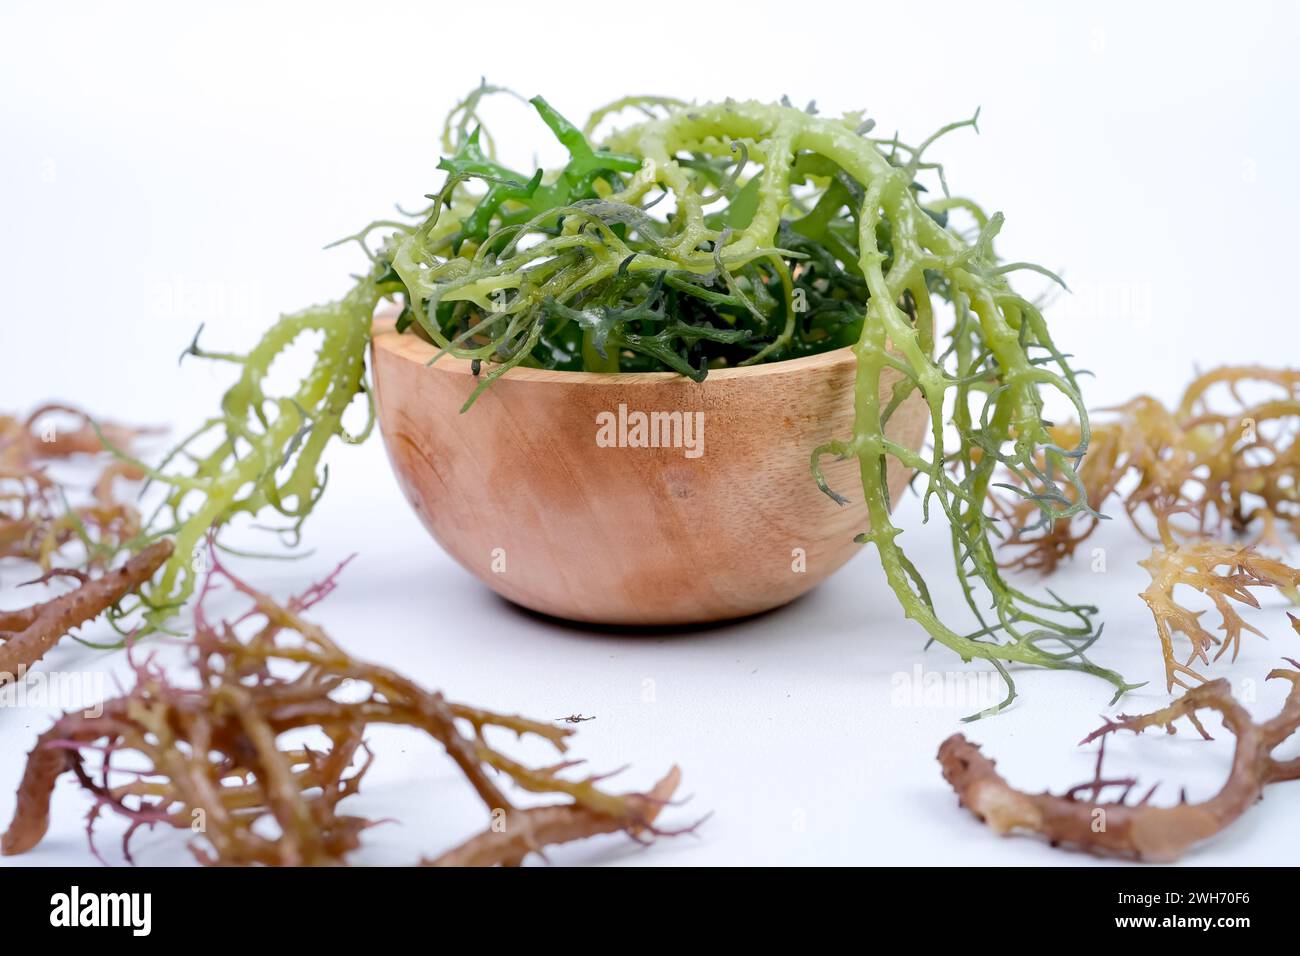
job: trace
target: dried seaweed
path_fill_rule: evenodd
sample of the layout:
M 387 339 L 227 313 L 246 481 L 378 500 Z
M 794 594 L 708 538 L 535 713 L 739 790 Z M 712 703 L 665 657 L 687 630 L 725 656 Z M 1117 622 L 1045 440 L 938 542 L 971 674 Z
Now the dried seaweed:
M 1015 832 L 1038 833 L 1056 845 L 1150 861 L 1169 861 L 1179 858 L 1192 846 L 1223 830 L 1255 804 L 1268 784 L 1300 778 L 1300 757 L 1277 759 L 1272 753 L 1300 727 L 1300 670 L 1276 668 L 1267 678 L 1288 680 L 1291 686 L 1284 704 L 1275 717 L 1258 724 L 1233 696 L 1228 682 L 1222 678 L 1194 687 L 1167 707 L 1142 716 L 1122 716 L 1103 725 L 1080 742 L 1102 741 L 1093 779 L 1062 794 L 1031 794 L 1011 787 L 995 769 L 995 763 L 960 733 L 946 739 L 937 753 L 944 775 L 963 805 L 1002 836 Z M 1202 802 L 1188 802 L 1184 793 L 1173 807 L 1152 805 L 1153 787 L 1131 802 L 1138 781 L 1131 777 L 1107 779 L 1103 774 L 1104 740 L 1121 729 L 1139 733 L 1154 726 L 1174 734 L 1176 721 L 1184 717 L 1204 737 L 1209 739 L 1199 715 L 1216 711 L 1236 741 L 1230 772 L 1219 792 Z M 1118 799 L 1102 801 L 1103 792 L 1120 789 Z M 1300 668 L 1300 663 L 1287 659 L 1293 668 Z
M 1259 551 L 1259 544 L 1279 544 L 1278 526 L 1300 533 L 1300 371 L 1253 366 L 1226 366 L 1196 377 L 1173 411 L 1149 396 L 1139 396 L 1111 411 L 1112 420 L 1091 422 L 1092 443 L 1078 470 L 1079 488 L 1093 509 L 1049 523 L 1029 523 L 1038 510 L 1021 495 L 994 501 L 994 513 L 1012 525 L 1002 547 L 1020 552 L 1006 565 L 1050 574 L 1096 531 L 1105 502 L 1117 497 L 1135 529 L 1156 543 L 1150 556 L 1139 563 L 1151 575 L 1151 583 L 1141 594 L 1153 615 L 1161 644 L 1168 688 L 1206 680 L 1192 665 L 1218 659 L 1230 650 L 1235 661 L 1243 631 L 1260 632 L 1243 620 L 1233 603 L 1260 607 L 1250 589 L 1273 587 L 1295 601 L 1300 571 Z M 1206 630 L 1199 621 L 1204 612 L 1187 609 L 1174 594 L 1181 584 L 1208 596 L 1219 616 L 1221 636 Z M 1052 429 L 1058 443 L 1069 445 L 1079 440 L 1079 426 L 1068 422 Z M 1181 633 L 1191 641 L 1190 653 L 1180 661 L 1174 646 L 1174 635 Z M 1221 539 L 1248 534 L 1254 538 L 1231 544 Z
M 1091 507 L 1100 511 L 1108 499 L 1117 495 L 1134 526 L 1148 538 L 1158 539 L 1160 516 L 1177 511 L 1191 516 L 1190 524 L 1179 530 L 1197 535 L 1255 534 L 1268 539 L 1278 524 L 1300 534 L 1300 371 L 1256 366 L 1225 366 L 1197 376 L 1173 410 L 1145 395 L 1109 410 L 1113 419 L 1091 422 L 1092 445 L 1077 471 Z M 1047 526 L 1030 521 L 1038 515 L 1032 501 L 1019 497 L 1000 501 L 995 510 L 1013 525 L 1003 547 L 1021 550 L 1010 566 L 1051 572 L 1097 529 L 1098 516 L 1085 512 L 1061 518 Z M 1077 443 L 1080 433 L 1077 424 L 1065 423 L 1052 429 L 1056 442 L 1067 448 Z
M 46 831 L 55 780 L 69 771 L 94 801 L 87 826 L 93 850 L 95 824 L 105 809 L 128 820 L 122 848 L 129 861 L 131 836 L 140 828 L 164 824 L 195 834 L 189 849 L 202 864 L 321 865 L 342 863 L 359 845 L 362 832 L 377 822 L 343 812 L 339 804 L 358 790 L 372 759 L 365 742 L 366 728 L 379 724 L 403 725 L 423 731 L 440 743 L 490 812 L 491 822 L 484 831 L 430 862 L 436 865 L 514 865 L 548 845 L 621 830 L 642 841 L 665 832 L 654 821 L 679 784 L 676 767 L 647 793 L 611 794 L 600 787 L 603 776 L 567 777 L 577 760 L 535 769 L 513 759 L 489 743 L 489 731 L 539 737 L 563 754 L 573 729 L 454 703 L 389 669 L 351 657 L 302 614 L 333 590 L 338 572 L 282 604 L 250 586 L 222 565 L 214 553 L 195 613 L 195 633 L 191 642 L 192 683 L 183 686 L 133 650 L 134 688 L 105 704 L 98 717 L 69 712 L 42 735 L 30 756 L 19 790 L 15 815 L 0 845 L 5 854 L 18 854 L 35 847 Z M 227 585 L 248 601 L 247 610 L 234 619 L 210 620 L 206 607 L 212 591 Z M 497 785 L 504 779 L 531 793 L 563 797 L 562 804 L 517 808 Z M 293 742 L 314 729 L 320 745 Z
M 1254 545 L 1235 545 L 1204 538 L 1181 542 L 1176 539 L 1165 514 L 1158 518 L 1161 540 L 1149 557 L 1139 563 L 1151 576 L 1151 583 L 1140 595 L 1153 615 L 1164 659 L 1168 689 L 1193 686 L 1186 681 L 1204 682 L 1206 678 L 1191 667 L 1197 660 L 1206 665 L 1211 664 L 1210 650 L 1217 647 L 1213 661 L 1231 651 L 1231 660 L 1236 661 L 1243 630 L 1264 637 L 1263 633 L 1243 619 L 1234 604 L 1260 607 L 1251 589 L 1275 588 L 1293 598 L 1300 583 L 1300 571 L 1282 561 L 1262 555 Z M 1206 629 L 1200 621 L 1205 611 L 1193 611 L 1184 606 L 1176 595 L 1178 586 L 1189 587 L 1210 598 L 1219 617 L 1222 637 Z M 1177 660 L 1173 635 L 1182 633 L 1190 642 L 1190 651 L 1184 661 Z
M 73 576 L 80 582 L 74 590 L 50 600 L 20 610 L 0 611 L 0 686 L 27 671 L 74 628 L 88 622 L 138 589 L 155 573 L 172 554 L 173 548 L 170 540 L 165 539 L 155 543 L 129 559 L 119 568 L 95 578 L 80 572 L 64 570 L 50 572 L 40 580 L 58 576 Z
M 44 404 L 25 418 L 0 415 L 0 558 L 28 559 L 49 571 L 61 549 L 74 540 L 84 545 L 84 558 L 73 563 L 90 569 L 105 567 L 121 549 L 141 532 L 141 516 L 133 505 L 116 499 L 114 488 L 115 479 L 140 480 L 144 475 L 133 465 L 107 458 L 103 440 L 126 449 L 144 430 L 109 424 L 96 426 L 84 411 L 64 405 Z M 50 462 L 76 456 L 101 456 L 106 460 L 94 483 L 89 503 L 70 506 L 68 489 L 48 475 Z M 59 417 L 73 417 L 79 423 L 73 428 L 59 427 Z

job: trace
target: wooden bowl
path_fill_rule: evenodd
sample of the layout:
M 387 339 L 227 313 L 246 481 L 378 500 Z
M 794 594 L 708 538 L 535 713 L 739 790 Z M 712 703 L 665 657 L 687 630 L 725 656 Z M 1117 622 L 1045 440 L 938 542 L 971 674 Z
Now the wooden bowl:
M 856 461 L 823 460 L 830 486 L 851 500 L 841 507 L 818 489 L 809 472 L 810 450 L 824 442 L 852 435 L 855 359 L 849 348 L 774 364 L 714 371 L 699 385 L 673 373 L 579 373 L 516 368 L 497 380 L 464 415 L 458 411 L 476 384 L 469 362 L 445 356 L 428 366 L 437 349 L 415 335 L 396 333 L 391 319 L 379 319 L 374 328 L 371 356 L 380 427 L 400 487 L 431 534 L 458 562 L 503 597 L 538 612 L 578 621 L 615 625 L 685 625 L 750 615 L 783 605 L 813 588 L 861 548 L 852 538 L 869 524 Z M 896 410 L 886 431 L 894 441 L 918 449 L 928 426 L 927 408 L 915 393 Z M 887 478 L 894 499 L 902 492 L 910 474 L 891 459 Z M 898 373 L 885 372 L 880 399 L 886 403 Z M 648 413 L 645 431 L 633 412 Z M 661 447 L 638 447 L 643 437 Z M 696 441 L 701 412 L 703 442 Z

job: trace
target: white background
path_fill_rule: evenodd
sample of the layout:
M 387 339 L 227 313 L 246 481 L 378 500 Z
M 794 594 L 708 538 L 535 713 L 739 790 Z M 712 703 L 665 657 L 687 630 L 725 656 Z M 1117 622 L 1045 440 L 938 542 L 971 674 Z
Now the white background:
M 358 254 L 320 247 L 438 186 L 436 134 L 446 110 L 481 77 L 547 98 L 573 119 L 621 93 L 817 101 L 822 113 L 865 107 L 884 129 L 914 140 L 982 105 L 981 136 L 961 131 L 937 147 L 953 189 L 1007 215 L 1000 252 L 1060 269 L 1076 292 L 1050 309 L 1059 342 L 1097 375 L 1085 394 L 1095 408 L 1144 390 L 1171 401 L 1194 369 L 1229 361 L 1294 362 L 1299 335 L 1294 309 L 1298 7 L 1294 4 L 826 4 L 564 3 L 212 6 L 7 4 L 0 16 L 0 302 L 0 408 L 18 410 L 55 396 L 119 419 L 188 427 L 210 412 L 226 381 L 222 368 L 175 360 L 201 321 L 211 347 L 245 348 L 275 315 L 344 292 Z M 341 643 L 463 700 L 547 718 L 584 713 L 575 751 L 601 770 L 631 762 L 625 785 L 645 786 L 675 760 L 694 799 L 668 816 L 680 825 L 712 812 L 695 836 L 663 841 L 647 852 L 615 836 L 556 851 L 556 862 L 713 863 L 1090 863 L 1028 839 L 998 839 L 957 808 L 933 755 L 970 706 L 902 706 L 890 691 L 899 674 L 961 667 L 904 622 L 871 554 L 862 555 L 806 600 L 756 620 L 700 632 L 647 636 L 614 635 L 539 621 L 500 602 L 436 549 L 400 497 L 377 438 L 361 449 L 333 448 L 332 488 L 309 526 L 310 560 L 244 569 L 278 592 L 296 589 L 349 552 L 360 554 L 318 617 Z M 448 762 L 416 737 L 376 733 L 379 761 L 358 810 L 403 821 L 371 831 L 361 862 L 407 862 L 450 846 L 483 822 Z M 990 749 L 1014 783 L 1059 789 L 1087 778 L 1093 755 L 1073 747 L 1107 706 L 1106 686 L 1084 676 L 1024 673 L 1014 710 L 963 729 Z M 1053 586 L 1101 605 L 1109 628 L 1095 656 L 1149 685 L 1121 705 L 1134 712 L 1166 701 L 1151 621 L 1140 601 L 1142 543 L 1117 520 L 1097 542 L 1108 549 L 1106 574 L 1079 563 Z M 1295 784 L 1279 786 L 1239 823 L 1188 858 L 1195 863 L 1293 863 L 1300 848 Z M 1115 741 L 1110 766 L 1203 798 L 1223 777 L 1225 746 L 1179 737 Z M 23 754 L 50 717 L 42 708 L 0 711 L 0 817 L 7 817 Z M 84 861 L 83 797 L 61 786 L 50 838 L 19 864 Z M 1238 682 L 1258 677 L 1297 645 L 1275 601 L 1255 619 L 1274 640 L 1248 640 L 1241 661 L 1220 670 Z M 488 114 L 515 163 L 557 158 L 537 121 L 506 102 Z M 944 528 L 922 525 L 907 501 L 905 539 L 934 581 L 947 574 Z M 46 659 L 59 671 L 121 669 L 116 657 L 68 643 Z M 155 832 L 136 842 L 142 862 L 183 862 L 183 835 Z M 0 602 L 18 606 L 21 569 L 0 567 Z M 1261 714 L 1278 702 L 1275 689 L 1260 688 Z M 104 827 L 106 856 L 118 860 L 111 824 Z

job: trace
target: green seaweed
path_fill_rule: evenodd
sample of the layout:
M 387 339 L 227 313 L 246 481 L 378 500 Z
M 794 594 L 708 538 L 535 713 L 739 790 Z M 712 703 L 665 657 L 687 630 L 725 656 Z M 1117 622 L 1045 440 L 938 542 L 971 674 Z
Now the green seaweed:
M 516 365 L 599 372 L 672 370 L 702 381 L 713 368 L 777 361 L 850 345 L 857 359 L 854 430 L 811 453 L 813 478 L 834 501 L 846 500 L 826 483 L 819 464 L 823 456 L 856 457 L 871 524 L 858 539 L 872 546 L 906 615 L 964 660 L 988 659 L 1007 682 L 1006 706 L 1015 696 L 1011 665 L 1083 671 L 1111 682 L 1118 696 L 1132 686 L 1085 655 L 1100 633 L 1094 608 L 1020 590 L 1002 576 L 991 543 L 1000 533 L 988 504 L 995 470 L 1010 470 L 1046 525 L 1089 508 L 1076 470 L 1090 437 L 1075 372 L 1054 344 L 1040 309 L 1011 288 L 1009 274 L 1033 264 L 1000 264 L 992 247 L 1004 219 L 949 193 L 943 169 L 924 155 L 935 139 L 978 118 L 948 125 L 917 147 L 870 137 L 874 124 L 855 113 L 836 120 L 781 104 L 734 101 L 694 106 L 657 98 L 628 98 L 599 111 L 581 131 L 539 97 L 528 101 L 570 157 L 559 172 L 523 174 L 499 162 L 476 113 L 483 97 L 496 90 L 483 84 L 454 111 L 444 131 L 444 183 L 425 209 L 403 221 L 382 220 L 353 235 L 372 265 L 344 300 L 283 318 L 248 356 L 211 356 L 240 365 L 241 374 L 212 423 L 221 443 L 180 470 L 151 469 L 171 490 L 160 525 L 177 535 L 176 556 L 147 595 L 152 622 L 159 622 L 194 590 L 195 574 L 185 564 L 207 535 L 239 513 L 281 512 L 294 534 L 324 488 L 321 454 L 332 437 L 343 436 L 342 413 L 364 386 L 364 355 L 373 309 L 384 298 L 402 303 L 399 326 L 483 371 L 466 409 L 498 378 Z M 940 618 L 922 577 L 899 542 L 884 474 L 890 458 L 915 472 L 926 520 L 936 502 L 950 527 L 956 577 L 975 623 L 961 630 Z M 315 368 L 293 397 L 263 396 L 260 385 L 273 359 L 308 329 L 324 334 Z M 926 451 L 902 447 L 885 433 L 889 416 L 911 394 L 925 402 L 931 426 Z M 1064 395 L 1082 423 L 1078 447 L 1056 447 L 1043 414 L 1045 394 Z M 628 107 L 648 117 L 591 145 L 601 120 Z M 955 320 L 942 335 L 936 327 L 935 299 L 949 303 Z M 881 378 L 891 369 L 902 377 L 887 403 L 879 401 Z M 965 237 L 949 221 L 955 211 L 971 215 L 978 231 Z M 943 194 L 932 197 L 917 177 L 936 173 Z

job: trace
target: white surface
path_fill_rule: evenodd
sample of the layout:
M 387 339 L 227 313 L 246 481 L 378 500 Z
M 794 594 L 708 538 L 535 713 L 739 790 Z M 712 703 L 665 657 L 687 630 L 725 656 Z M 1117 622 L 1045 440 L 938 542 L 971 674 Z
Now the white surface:
M 1169 400 L 1197 362 L 1294 361 L 1299 340 L 1289 278 L 1300 192 L 1294 177 L 1297 6 L 1288 4 L 1137 10 L 1134 5 L 955 5 L 921 13 L 847 5 L 829 21 L 782 6 L 562 5 L 553 21 L 536 2 L 515 7 L 339 7 L 181 11 L 8 4 L 0 17 L 0 208 L 0 269 L 7 315 L 0 332 L 0 409 L 60 396 L 120 419 L 188 426 L 212 407 L 226 381 L 223 368 L 174 360 L 202 320 L 210 345 L 244 346 L 275 314 L 342 292 L 356 256 L 317 248 L 437 185 L 435 134 L 445 110 L 482 75 L 547 99 L 574 118 L 623 91 L 697 97 L 815 98 L 824 112 L 866 106 L 882 125 L 915 139 L 982 104 L 981 135 L 957 134 L 937 148 L 953 188 L 1007 214 L 1002 253 L 1061 268 L 1077 293 L 1052 307 L 1059 342 L 1097 375 L 1086 396 L 1097 407 L 1144 389 Z M 870 553 L 795 606 L 740 624 L 670 636 L 614 636 L 538 620 L 504 605 L 437 550 L 401 500 L 377 439 L 362 449 L 333 448 L 332 489 L 307 528 L 314 559 L 252 569 L 273 590 L 293 591 L 350 551 L 360 555 L 318 617 L 342 643 L 460 699 L 546 718 L 585 713 L 575 751 L 601 770 L 632 762 L 625 784 L 643 786 L 675 760 L 694 799 L 671 816 L 679 824 L 713 812 L 698 834 L 643 850 L 615 837 L 560 850 L 554 860 L 646 863 L 1089 863 L 1028 840 L 998 840 L 957 807 L 933 760 L 939 741 L 958 728 L 986 744 L 1014 783 L 1059 788 L 1088 778 L 1093 754 L 1072 747 L 1106 707 L 1106 686 L 1082 675 L 1022 673 L 1013 711 L 962 729 L 957 719 L 975 706 L 897 706 L 891 681 L 915 668 L 961 669 L 904 623 Z M 378 763 L 358 809 L 404 822 L 371 831 L 362 861 L 403 863 L 453 844 L 482 820 L 448 763 L 414 736 L 377 734 Z M 1130 712 L 1161 704 L 1159 655 L 1142 602 L 1141 543 L 1118 521 L 1103 536 L 1109 571 L 1095 575 L 1082 562 L 1052 586 L 1101 605 L 1108 627 L 1096 657 L 1151 685 L 1122 702 Z M 1224 749 L 1185 736 L 1113 743 L 1111 770 L 1138 768 L 1171 800 L 1185 778 L 1192 798 L 1212 791 L 1222 773 Z M 1189 863 L 1282 863 L 1296 860 L 1300 836 L 1290 824 L 1298 794 L 1283 786 Z M 0 711 L 0 817 L 8 817 L 22 756 L 49 715 L 29 707 Z M 82 797 L 61 786 L 51 836 L 20 863 L 84 862 Z M 1259 677 L 1296 643 L 1275 604 L 1255 618 L 1275 639 L 1248 641 L 1241 661 L 1220 671 L 1239 681 Z M 920 526 L 909 501 L 906 537 L 932 581 L 945 579 L 947 538 L 941 525 Z M 494 128 L 526 162 L 539 130 L 524 111 L 502 104 Z M 121 666 L 113 657 L 66 643 L 47 659 L 60 672 Z M 156 832 L 136 844 L 142 862 L 185 860 L 178 834 Z M 1277 703 L 1277 689 L 1260 687 L 1261 713 Z M 25 597 L 0 589 L 5 607 Z

